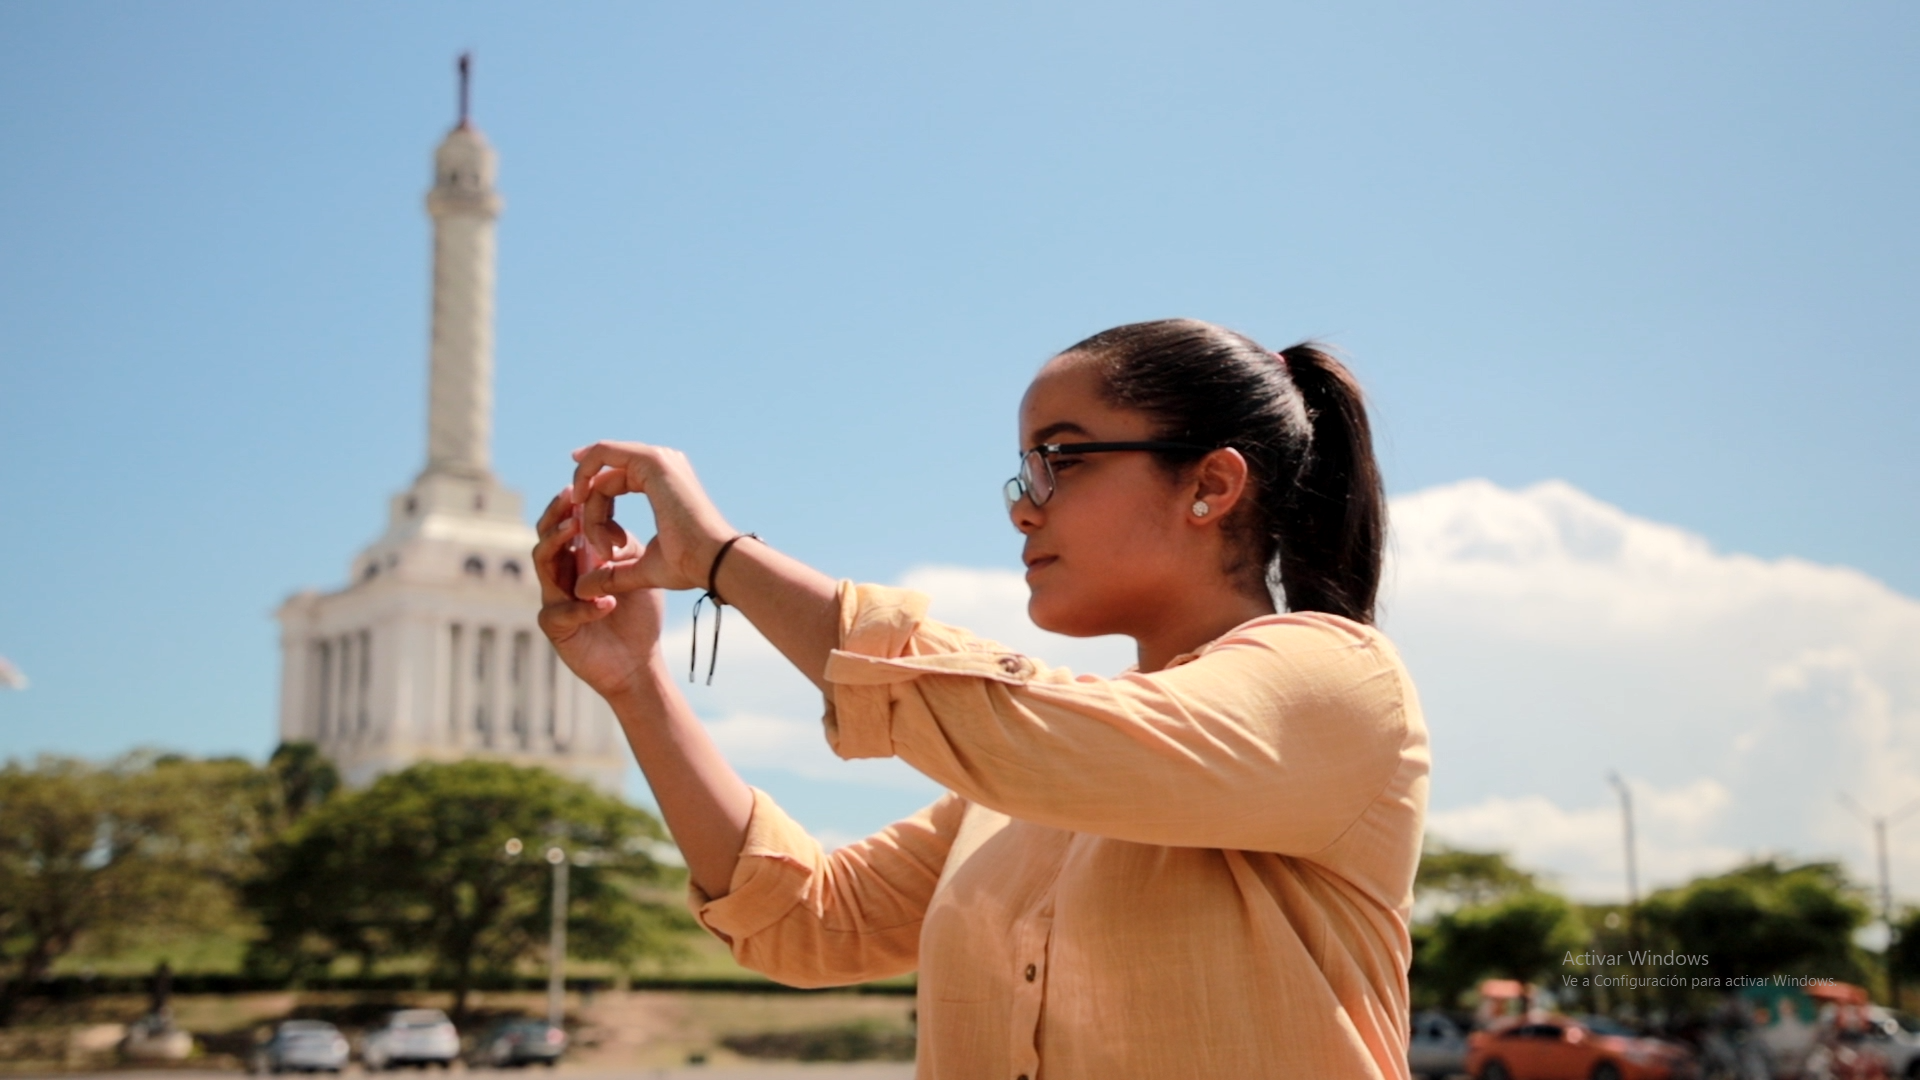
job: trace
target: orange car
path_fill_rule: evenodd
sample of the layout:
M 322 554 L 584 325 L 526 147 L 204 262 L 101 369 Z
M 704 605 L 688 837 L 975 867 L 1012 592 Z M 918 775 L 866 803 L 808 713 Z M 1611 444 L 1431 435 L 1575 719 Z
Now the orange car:
M 1688 1052 L 1678 1046 L 1639 1036 L 1603 1017 L 1572 1018 L 1551 1016 L 1505 1020 L 1489 1030 L 1475 1032 L 1470 1038 L 1465 1067 L 1478 1080 L 1694 1080 L 1699 1076 L 1696 1063 Z

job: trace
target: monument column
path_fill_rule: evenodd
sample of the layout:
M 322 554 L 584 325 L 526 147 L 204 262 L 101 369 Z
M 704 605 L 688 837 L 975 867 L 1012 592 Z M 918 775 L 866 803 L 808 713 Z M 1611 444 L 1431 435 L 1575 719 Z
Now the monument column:
M 435 151 L 435 182 L 427 197 L 427 208 L 434 222 L 433 286 L 430 367 L 428 472 L 477 479 L 489 476 L 495 261 L 495 224 L 503 203 L 495 188 L 496 154 L 468 117 L 469 57 L 460 57 L 460 120 Z

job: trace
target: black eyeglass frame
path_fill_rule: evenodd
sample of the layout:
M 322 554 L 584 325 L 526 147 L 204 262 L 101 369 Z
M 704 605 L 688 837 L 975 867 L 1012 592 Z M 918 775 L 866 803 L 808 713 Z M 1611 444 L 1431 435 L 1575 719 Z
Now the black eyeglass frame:
M 1130 451 L 1179 452 L 1205 454 L 1219 448 L 1186 443 L 1163 441 L 1121 441 L 1113 442 L 1055 443 L 1037 445 L 1022 454 L 1019 472 L 1003 485 L 1003 498 L 1010 513 L 1022 497 L 1028 498 L 1036 508 L 1049 502 L 1058 485 L 1051 464 L 1051 456 Z M 1035 497 L 1032 462 L 1037 457 L 1045 473 L 1047 484 L 1045 497 Z

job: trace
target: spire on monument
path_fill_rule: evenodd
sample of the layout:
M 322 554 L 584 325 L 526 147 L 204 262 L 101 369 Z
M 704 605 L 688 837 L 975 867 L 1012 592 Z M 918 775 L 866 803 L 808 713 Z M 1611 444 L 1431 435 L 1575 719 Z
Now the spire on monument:
M 459 114 L 458 127 L 464 129 L 470 127 L 470 80 L 471 52 L 463 52 L 458 59 L 459 87 Z

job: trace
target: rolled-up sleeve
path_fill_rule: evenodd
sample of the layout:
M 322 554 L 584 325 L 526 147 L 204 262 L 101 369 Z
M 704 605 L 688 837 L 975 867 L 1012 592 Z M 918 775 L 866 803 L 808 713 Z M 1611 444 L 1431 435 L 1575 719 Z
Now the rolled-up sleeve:
M 738 963 L 786 984 L 809 987 L 844 985 L 907 973 L 917 966 L 920 927 L 966 803 L 950 794 L 909 818 L 828 854 L 764 792 L 756 790 L 742 849 L 725 895 L 714 899 L 690 884 L 689 902 L 699 923 L 728 943 Z
M 1244 624 L 1177 667 L 1107 679 L 1073 675 L 925 617 L 925 598 L 906 590 L 848 583 L 842 585 L 840 645 L 827 664 L 829 742 L 842 757 L 897 756 L 965 799 L 1029 822 L 1143 843 L 1311 854 L 1329 845 L 1356 822 L 1392 780 L 1408 744 L 1410 687 L 1389 643 L 1370 628 L 1321 613 L 1278 615 Z

